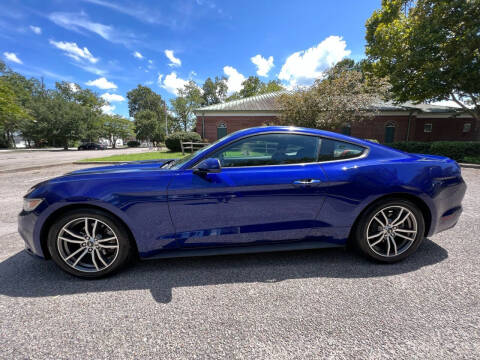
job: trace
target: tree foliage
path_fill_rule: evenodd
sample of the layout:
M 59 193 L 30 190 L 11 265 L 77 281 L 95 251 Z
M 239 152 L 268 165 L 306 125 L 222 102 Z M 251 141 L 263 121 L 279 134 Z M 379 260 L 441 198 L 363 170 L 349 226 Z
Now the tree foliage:
M 164 139 L 166 133 L 165 122 L 165 117 L 168 116 L 165 110 L 164 101 L 161 96 L 146 86 L 138 85 L 137 88 L 133 89 L 127 93 L 129 112 L 130 116 L 134 117 L 135 132 L 138 139 L 152 142 L 155 146 Z
M 150 110 L 142 110 L 138 112 L 137 111 L 134 121 L 136 137 L 140 140 L 145 140 L 149 142 L 153 143 L 154 146 L 158 146 L 158 144 L 164 140 L 165 136 L 165 128 L 162 122 L 160 122 L 157 115 L 154 111 Z
M 209 76 L 205 81 L 202 87 L 203 94 L 202 95 L 203 100 L 203 104 L 208 106 L 209 105 L 216 104 L 222 102 L 226 99 L 228 88 L 225 77 L 220 78 L 216 76 L 214 82 Z
M 451 99 L 480 121 L 480 0 L 387 0 L 383 0 L 381 9 L 373 13 L 366 25 L 368 66 L 376 76 L 388 76 L 392 86 L 391 91 L 394 99 L 401 102 L 411 100 L 418 102 L 446 100 Z
M 332 129 L 337 129 L 343 126 L 375 115 L 376 111 L 374 106 L 385 94 L 388 89 L 388 83 L 382 79 L 377 79 L 366 81 L 363 73 L 353 66 L 345 66 L 347 62 L 341 62 L 326 72 L 324 78 L 316 80 L 310 88 L 300 88 L 295 91 L 282 94 L 279 100 L 283 109 L 281 122 L 287 125 L 292 125 L 315 128 Z
M 251 76 L 242 82 L 242 89 L 239 91 L 233 94 L 227 99 L 228 101 L 241 99 L 244 98 L 273 92 L 280 91 L 285 89 L 281 84 L 279 80 L 271 80 L 266 83 L 261 80 L 256 76 Z
M 181 126 L 182 130 L 186 132 L 194 128 L 195 124 L 195 118 L 193 113 L 194 109 L 200 107 L 204 102 L 201 89 L 198 87 L 194 81 L 190 80 L 183 88 L 179 90 L 177 98 L 171 100 L 171 104 L 176 115 L 178 121 Z
M 164 116 L 164 101 L 161 96 L 148 87 L 140 85 L 138 85 L 137 88 L 130 90 L 127 94 L 129 111 L 129 115 L 134 118 L 137 113 L 144 110 L 148 110 L 152 111 L 156 113 L 159 119 Z
M 116 143 L 118 139 L 126 139 L 134 135 L 133 126 L 134 124 L 130 120 L 118 115 L 114 115 L 104 114 L 102 117 L 103 131 L 103 135 L 110 140 L 113 148 L 116 148 Z
M 97 140 L 102 134 L 101 107 L 106 102 L 95 93 L 87 89 L 83 89 L 78 85 L 66 82 L 57 82 L 54 89 L 47 89 L 42 81 L 32 78 L 28 79 L 21 75 L 0 64 L 1 75 L 0 80 L 0 87 L 2 92 L 0 96 L 1 108 L 0 130 L 6 146 L 14 146 L 13 134 L 21 134 L 27 143 L 39 146 L 46 144 L 56 146 L 60 145 L 66 148 L 79 140 Z

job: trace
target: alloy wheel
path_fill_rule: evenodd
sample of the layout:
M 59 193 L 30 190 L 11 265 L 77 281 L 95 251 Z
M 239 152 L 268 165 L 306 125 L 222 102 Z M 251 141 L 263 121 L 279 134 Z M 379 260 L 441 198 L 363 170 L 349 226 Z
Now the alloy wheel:
M 396 206 L 388 206 L 380 210 L 373 216 L 368 224 L 366 237 L 368 245 L 372 251 L 381 256 L 389 258 L 400 255 L 409 249 L 416 239 L 418 231 L 417 220 L 412 211 L 402 206 L 394 205 Z
M 119 252 L 119 242 L 117 236 L 110 226 L 98 219 L 91 217 L 80 217 L 66 223 L 59 232 L 57 238 L 57 246 L 60 256 L 65 263 L 72 268 L 78 271 L 85 272 L 97 272 L 105 270 L 115 262 Z

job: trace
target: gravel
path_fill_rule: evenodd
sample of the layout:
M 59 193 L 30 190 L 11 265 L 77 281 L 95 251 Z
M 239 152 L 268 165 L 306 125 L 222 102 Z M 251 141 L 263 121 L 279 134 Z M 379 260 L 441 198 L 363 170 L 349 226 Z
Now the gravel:
M 60 271 L 52 262 L 32 258 L 23 252 L 23 243 L 16 231 L 16 215 L 21 206 L 21 197 L 30 186 L 44 179 L 72 170 L 73 165 L 0 176 L 0 232 L 2 236 L 0 252 L 0 358 L 45 358 L 68 359 L 91 357 L 97 359 L 118 358 L 259 359 L 377 358 L 388 359 L 436 358 L 480 358 L 480 253 L 479 249 L 480 215 L 480 169 L 462 169 L 468 188 L 462 218 L 455 228 L 425 240 L 416 254 L 401 263 L 390 265 L 373 264 L 352 253 L 339 249 L 146 261 L 135 264 L 114 277 L 93 281 L 78 280 Z

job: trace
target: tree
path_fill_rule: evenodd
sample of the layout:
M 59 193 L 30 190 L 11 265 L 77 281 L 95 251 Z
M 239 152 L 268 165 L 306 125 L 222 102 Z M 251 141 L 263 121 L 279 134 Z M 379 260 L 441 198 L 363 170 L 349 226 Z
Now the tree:
M 251 76 L 242 82 L 242 89 L 238 92 L 233 94 L 227 99 L 228 101 L 241 99 L 243 98 L 274 92 L 284 90 L 284 88 L 281 84 L 279 80 L 272 80 L 267 83 L 263 82 L 256 76 Z
M 137 88 L 130 90 L 127 94 L 129 111 L 129 115 L 134 118 L 137 113 L 144 110 L 148 110 L 152 111 L 156 113 L 159 119 L 164 117 L 164 102 L 161 96 L 153 91 L 149 87 L 138 85 Z
M 118 139 L 125 139 L 133 135 L 133 123 L 129 120 L 119 115 L 110 115 L 106 114 L 101 117 L 103 125 L 103 132 L 104 136 L 108 138 L 111 143 L 113 148 L 116 148 L 116 144 Z
M 391 84 L 392 98 L 400 102 L 411 100 L 417 102 L 437 101 L 451 99 L 480 122 L 480 0 L 397 0 L 383 0 L 381 9 L 374 12 L 366 24 L 366 31 L 368 66 L 376 76 L 388 76 Z
M 158 146 L 158 143 L 164 140 L 165 136 L 165 129 L 161 122 L 158 119 L 157 115 L 154 111 L 150 110 L 142 110 L 137 112 L 134 120 L 136 137 L 140 140 L 145 140 L 153 143 L 154 146 Z
M 15 144 L 13 140 L 13 134 L 19 127 L 18 119 L 27 118 L 28 116 L 27 110 L 18 103 L 20 102 L 14 91 L 5 79 L 0 78 L 0 128 L 2 131 L 2 135 L 4 138 L 3 142 L 8 146 L 13 143 L 13 145 Z
M 195 123 L 195 117 L 193 113 L 194 109 L 200 107 L 203 103 L 203 99 L 201 90 L 194 81 L 190 80 L 187 84 L 185 84 L 184 88 L 179 90 L 179 94 L 176 98 L 171 100 L 171 104 L 176 115 L 178 122 L 182 125 L 183 131 L 188 131 L 194 127 Z
M 340 66 L 329 69 L 326 73 L 324 78 L 316 80 L 310 88 L 300 88 L 293 92 L 282 94 L 279 99 L 283 110 L 281 122 L 287 125 L 292 125 L 316 128 L 337 129 L 345 125 L 367 118 L 375 116 L 376 110 L 372 105 L 384 96 L 388 89 L 387 80 L 379 79 L 365 80 L 362 72 L 340 64 Z
M 220 78 L 215 76 L 215 82 L 209 76 L 205 81 L 202 87 L 203 92 L 202 96 L 203 100 L 203 104 L 208 106 L 209 105 L 220 103 L 224 101 L 227 94 L 228 88 L 225 77 Z

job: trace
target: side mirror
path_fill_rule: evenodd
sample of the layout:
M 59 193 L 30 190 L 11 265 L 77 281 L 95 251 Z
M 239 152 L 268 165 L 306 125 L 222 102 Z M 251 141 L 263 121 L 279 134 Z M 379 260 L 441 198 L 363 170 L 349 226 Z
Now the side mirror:
M 221 170 L 221 165 L 219 159 L 215 158 L 208 158 L 203 160 L 198 164 L 194 170 L 194 173 L 199 174 L 215 173 L 219 173 Z

